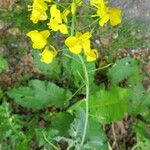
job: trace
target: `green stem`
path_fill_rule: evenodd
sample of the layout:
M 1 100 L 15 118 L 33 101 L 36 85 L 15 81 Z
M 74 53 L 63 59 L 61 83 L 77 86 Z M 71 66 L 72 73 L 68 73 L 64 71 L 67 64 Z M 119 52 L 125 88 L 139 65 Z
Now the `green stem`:
M 139 146 L 141 145 L 138 143 L 130 150 L 136 150 L 137 148 L 140 149 Z
M 44 139 L 51 147 L 53 147 L 54 150 L 59 150 L 56 146 L 47 139 L 45 134 L 43 133 L 45 132 L 42 132 Z
M 89 81 L 88 72 L 85 64 L 83 59 L 79 54 L 79 57 L 81 61 L 84 72 L 85 78 L 86 90 L 86 94 L 85 103 L 86 107 L 85 114 L 86 112 L 85 118 L 85 122 L 83 131 L 83 135 L 82 136 L 80 148 L 82 148 L 83 145 L 85 140 L 86 134 L 88 123 L 89 109 Z
M 108 68 L 109 67 L 113 65 L 113 63 L 111 63 L 107 65 L 93 70 L 88 71 L 88 73 L 94 72 L 97 71 Z
M 84 73 L 85 79 L 86 91 L 85 106 L 86 107 L 85 114 L 86 112 L 85 118 L 85 122 L 84 126 L 83 133 L 81 141 L 80 149 L 82 149 L 82 147 L 84 143 L 86 135 L 88 123 L 89 109 L 89 103 L 88 105 L 89 101 L 89 81 L 88 72 L 86 66 L 82 57 L 83 56 L 78 55 L 82 65 Z M 74 35 L 75 27 L 76 14 L 72 14 L 72 18 L 71 29 L 71 36 L 72 36 Z
M 76 14 L 72 14 L 71 27 L 71 36 L 73 36 L 74 35 L 75 27 Z

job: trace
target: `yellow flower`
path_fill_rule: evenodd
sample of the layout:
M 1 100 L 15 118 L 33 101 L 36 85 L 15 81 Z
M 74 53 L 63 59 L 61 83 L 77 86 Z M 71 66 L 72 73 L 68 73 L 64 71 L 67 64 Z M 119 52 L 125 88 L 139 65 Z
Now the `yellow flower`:
M 40 32 L 36 30 L 32 30 L 34 31 L 31 31 L 28 33 L 27 34 L 28 37 L 30 37 L 33 43 L 32 47 L 35 49 L 40 49 L 44 48 L 47 43 L 47 38 L 49 37 L 50 33 L 48 30 L 45 30 Z
M 109 9 L 110 19 L 110 24 L 113 26 L 115 26 L 121 23 L 122 22 L 121 11 L 120 9 L 115 8 L 111 8 Z
M 62 18 L 59 8 L 58 10 L 56 5 L 52 5 L 50 9 L 50 16 L 51 14 L 50 22 L 48 24 L 49 28 L 53 30 L 54 31 L 58 31 L 58 29 L 61 33 L 65 34 L 68 34 L 68 30 L 66 25 L 62 23 Z
M 42 56 L 41 59 L 41 61 L 47 64 L 50 64 L 53 60 L 55 56 L 56 58 L 57 52 L 53 46 L 52 45 L 50 50 L 46 48 L 44 50 L 40 55 Z
M 113 26 L 115 26 L 121 23 L 122 19 L 121 12 L 121 10 L 117 8 L 113 8 L 107 7 L 107 2 L 104 0 L 98 1 L 100 0 L 91 0 L 91 4 L 95 6 L 96 8 L 97 6 L 98 11 L 97 9 L 97 14 L 93 16 L 99 16 L 100 18 L 99 24 L 100 26 L 104 26 L 109 20 L 111 22 L 109 23 Z
M 87 52 L 90 50 L 90 41 L 91 33 L 89 32 L 87 32 L 83 34 L 79 32 L 78 33 L 77 31 L 75 36 L 71 36 L 69 37 L 65 40 L 65 44 L 69 49 L 72 53 L 77 54 L 79 54 L 82 50 L 82 49 Z
M 36 24 L 38 21 L 42 21 L 47 19 L 46 9 L 47 10 L 48 9 L 47 4 L 43 1 L 45 0 L 33 0 L 33 5 L 32 6 L 28 6 L 32 9 L 32 13 L 30 19 L 32 22 Z
M 80 32 L 76 32 L 76 35 L 75 36 L 71 36 L 69 37 L 65 40 L 65 44 L 69 49 L 72 53 L 77 54 L 81 53 L 82 49 L 83 50 L 86 56 L 86 58 L 88 62 L 95 61 L 97 59 L 98 55 L 98 53 L 96 49 L 91 49 L 90 45 L 90 41 L 91 33 L 89 32 L 87 32 L 83 34 Z
M 98 53 L 96 49 L 91 49 L 87 54 L 86 52 L 86 57 L 87 55 L 86 59 L 88 62 L 95 61 L 97 59 L 98 55 Z

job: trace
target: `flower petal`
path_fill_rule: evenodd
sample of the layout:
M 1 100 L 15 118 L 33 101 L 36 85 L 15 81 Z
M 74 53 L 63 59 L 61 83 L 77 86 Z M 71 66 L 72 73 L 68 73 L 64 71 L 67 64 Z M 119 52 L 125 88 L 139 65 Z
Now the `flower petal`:
M 32 47 L 35 49 L 40 49 L 45 48 L 43 47 L 47 44 L 47 40 L 45 39 L 47 39 L 48 33 L 48 32 L 49 31 L 45 30 L 41 32 L 44 33 L 47 34 L 46 36 L 45 34 L 46 37 L 43 36 L 43 34 L 40 34 L 42 33 L 38 31 L 36 30 L 32 30 L 34 31 L 31 31 L 28 33 L 27 34 L 28 37 L 30 37 L 33 43 Z
M 41 54 L 42 58 L 41 56 L 41 61 L 47 64 L 50 64 L 55 56 L 57 55 L 53 54 L 56 52 L 52 51 L 48 50 L 50 49 L 44 49 L 44 50 Z
M 90 49 L 92 50 L 88 53 L 87 54 L 87 58 L 86 58 L 88 62 L 95 61 L 97 59 L 98 55 L 98 53 L 96 49 Z
M 82 48 L 82 45 L 81 47 L 80 43 L 76 37 L 72 36 L 70 37 L 69 37 L 65 40 L 65 44 L 69 49 L 72 53 L 77 54 L 79 54 L 81 52 Z
M 87 32 L 83 34 L 81 38 L 83 39 L 81 40 L 87 40 L 91 38 L 91 36 L 92 36 L 90 32 Z
M 89 53 L 91 48 L 90 44 L 90 40 L 87 40 L 83 42 L 82 45 L 85 53 Z
M 116 8 L 111 8 L 109 9 L 110 17 L 110 24 L 113 26 L 115 26 L 121 23 L 122 21 L 121 10 Z
M 48 38 L 50 34 L 49 30 L 45 30 L 40 32 L 45 39 L 47 39 Z
M 68 34 L 68 30 L 66 25 L 65 24 L 61 24 L 59 27 L 60 32 L 64 34 Z

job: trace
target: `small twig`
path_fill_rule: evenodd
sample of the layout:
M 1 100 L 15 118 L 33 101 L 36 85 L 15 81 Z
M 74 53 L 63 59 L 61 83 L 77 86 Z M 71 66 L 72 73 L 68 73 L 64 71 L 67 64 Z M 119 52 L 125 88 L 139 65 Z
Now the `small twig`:
M 113 148 L 116 144 L 117 149 L 118 147 L 118 145 L 116 136 L 114 124 L 113 122 L 111 126 L 113 135 L 114 141 L 112 146 Z
M 140 144 L 138 143 L 130 150 L 134 150 L 138 147 L 139 147 Z
M 112 148 L 109 142 L 108 141 L 108 146 L 109 150 L 112 150 Z
M 75 94 L 71 94 L 73 95 L 67 99 L 67 101 L 71 100 L 81 89 L 86 85 L 84 83 L 82 86 L 77 89 L 74 93 Z
M 74 60 L 80 64 L 82 63 L 78 61 L 78 60 L 67 54 L 62 53 L 64 54 L 62 55 L 66 55 L 65 56 Z
M 88 73 L 94 72 L 100 70 L 104 69 L 108 67 L 109 67 L 115 63 L 111 63 L 107 65 L 99 68 L 97 68 L 93 70 L 88 71 Z

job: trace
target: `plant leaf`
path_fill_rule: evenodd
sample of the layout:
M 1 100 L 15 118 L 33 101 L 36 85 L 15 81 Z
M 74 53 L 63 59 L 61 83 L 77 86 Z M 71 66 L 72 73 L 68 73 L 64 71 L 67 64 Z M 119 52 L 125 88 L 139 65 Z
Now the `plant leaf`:
M 8 70 L 8 63 L 1 55 L 0 57 L 0 73 L 3 71 Z
M 133 82 L 131 83 L 139 81 L 140 78 L 141 80 L 141 78 L 139 74 L 139 66 L 137 65 L 137 61 L 135 59 L 128 57 L 121 59 L 116 61 L 116 63 L 113 67 L 109 69 L 108 74 L 109 77 L 113 84 L 117 84 L 125 79 L 130 78 L 127 80 L 130 80 L 130 82 Z M 133 79 L 130 79 L 131 78 Z
M 107 90 L 102 89 L 97 92 L 93 95 L 90 96 L 89 107 L 90 111 L 90 115 L 98 119 L 101 123 L 105 124 L 106 123 L 111 123 L 112 121 L 116 121 L 122 119 L 124 116 L 124 114 L 127 110 L 127 103 L 126 99 L 128 95 L 128 91 L 129 90 L 118 87 L 112 87 L 111 89 Z
M 50 106 L 62 107 L 68 104 L 67 103 L 67 102 L 71 96 L 72 95 L 70 91 L 59 87 L 53 83 L 41 81 L 39 80 L 31 80 L 29 83 L 29 87 L 23 87 L 15 88 L 9 91 L 8 93 L 9 97 L 13 98 L 17 103 L 24 107 L 35 109 L 41 109 Z
M 68 131 L 70 127 L 70 125 L 73 121 L 73 117 L 70 113 L 64 112 L 62 112 L 58 114 L 52 119 L 52 122 L 51 127 L 58 130 L 59 132 L 59 136 L 63 136 L 67 137 L 69 135 L 68 132 Z
M 76 111 L 76 117 L 71 125 L 71 127 L 69 131 L 71 138 L 72 136 L 73 141 L 76 141 L 74 145 L 77 150 L 81 149 L 86 150 L 107 150 L 107 139 L 106 135 L 100 125 L 100 124 L 97 119 L 90 117 L 89 116 L 87 130 L 85 141 L 85 142 L 82 148 L 80 146 L 81 140 L 83 133 L 85 121 L 85 115 L 86 115 L 84 110 L 83 109 L 79 109 L 77 110 Z
M 130 100 L 129 105 L 131 105 L 127 108 L 129 108 L 129 111 L 128 111 L 130 115 L 132 115 L 136 116 L 138 114 L 145 114 L 146 111 L 150 111 L 147 109 L 149 109 L 148 107 L 150 104 L 150 96 L 147 91 L 146 91 L 141 83 L 137 83 L 139 84 L 134 85 L 131 90 L 130 95 Z

